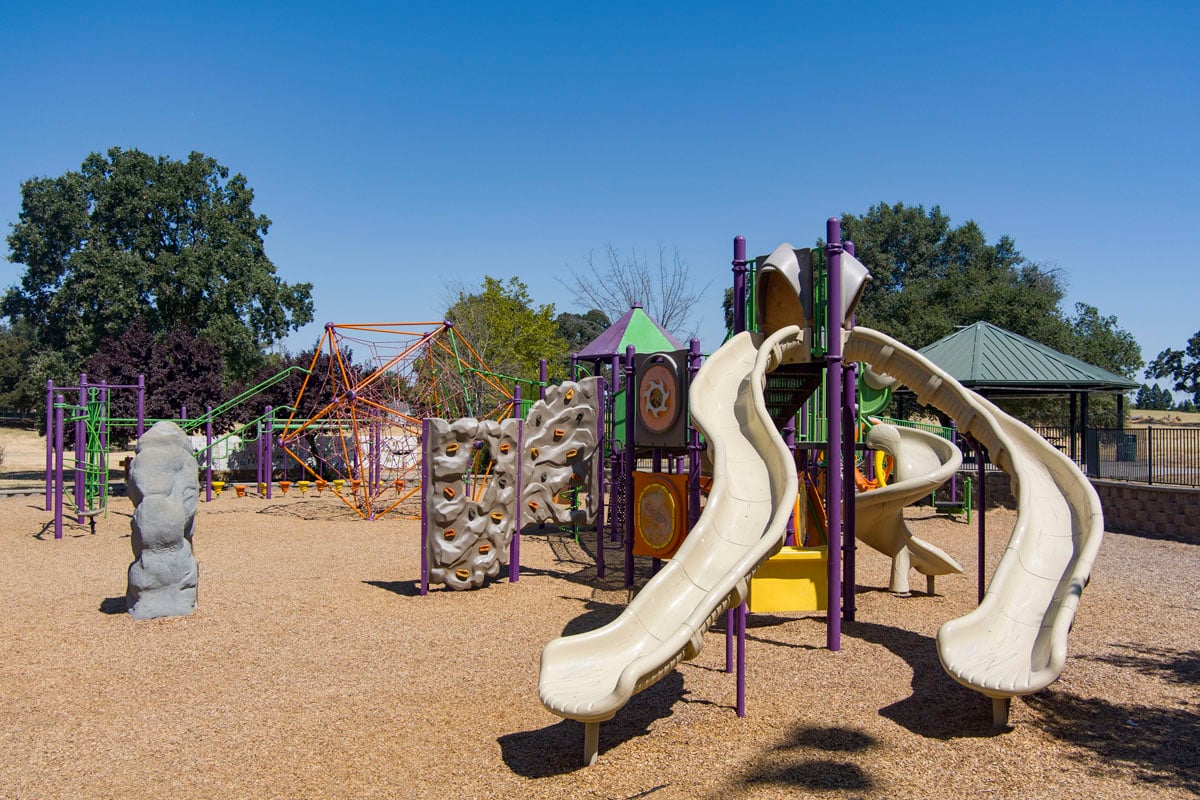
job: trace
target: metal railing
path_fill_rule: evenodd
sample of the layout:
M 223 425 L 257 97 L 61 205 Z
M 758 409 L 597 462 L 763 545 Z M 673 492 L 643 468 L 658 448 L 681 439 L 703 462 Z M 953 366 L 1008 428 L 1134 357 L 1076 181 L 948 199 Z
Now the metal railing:
M 1089 477 L 1166 485 L 1200 486 L 1200 428 L 1182 428 L 1158 426 L 1115 428 L 1087 428 L 1072 435 L 1067 426 L 1034 426 L 1035 430 L 1057 448 L 1075 460 Z

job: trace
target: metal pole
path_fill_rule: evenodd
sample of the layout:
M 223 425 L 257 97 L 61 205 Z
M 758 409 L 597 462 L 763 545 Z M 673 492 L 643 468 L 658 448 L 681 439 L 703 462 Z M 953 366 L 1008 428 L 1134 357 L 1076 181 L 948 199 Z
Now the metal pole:
M 977 472 L 977 522 L 978 596 L 978 602 L 982 602 L 985 591 L 985 562 L 986 556 L 985 533 L 986 472 L 984 458 L 984 449 L 977 441 L 974 445 Z
M 734 326 L 733 333 L 737 334 L 747 329 L 746 311 L 747 299 L 747 275 L 748 269 L 746 257 L 746 241 L 744 236 L 739 235 L 734 237 L 734 253 L 732 262 L 734 275 Z
M 53 412 L 54 418 L 54 468 L 55 476 L 54 505 L 55 515 L 54 519 L 55 539 L 62 539 L 63 496 L 64 492 L 63 479 L 64 444 L 64 398 L 63 394 L 58 394 L 55 399 Z
M 852 363 L 845 366 L 843 444 L 843 482 L 845 497 L 843 520 L 843 616 L 846 621 L 854 621 L 856 612 L 855 585 L 856 578 L 855 491 L 855 441 L 854 428 L 857 422 L 856 389 L 857 364 Z
M 428 547 L 429 532 L 430 462 L 429 450 L 430 446 L 430 420 L 426 417 L 422 422 L 422 433 L 421 437 L 422 449 L 421 472 L 421 569 L 419 594 L 423 596 L 428 593 L 429 578 Z M 518 492 L 518 526 L 520 517 L 520 501 Z
M 516 515 L 514 531 L 510 547 L 509 560 L 509 582 L 514 583 L 519 580 L 520 566 L 520 538 L 523 507 L 521 498 L 522 486 L 520 466 L 524 459 L 523 440 L 523 423 L 519 411 L 521 404 L 521 388 L 519 383 L 514 385 L 513 397 L 514 409 L 517 413 L 518 425 L 518 465 L 516 481 Z
M 842 456 L 840 438 L 842 430 L 842 393 L 841 284 L 840 280 L 842 247 L 839 218 L 831 217 L 827 222 L 826 250 L 827 262 L 826 366 L 827 372 L 827 441 L 826 454 L 827 488 L 826 505 L 827 509 L 828 579 L 827 618 L 827 647 L 832 651 L 840 651 L 842 589 L 841 584 L 842 509 Z
M 53 429 L 54 421 L 54 387 L 53 380 L 47 380 L 46 387 L 46 418 L 45 422 L 46 444 L 45 498 L 45 510 L 49 512 L 52 508 L 52 493 L 54 489 L 53 477 L 54 461 Z
M 273 438 L 274 434 L 273 413 L 273 406 L 266 406 L 265 456 L 264 473 L 266 481 L 266 499 L 272 499 L 273 469 Z
M 625 354 L 625 395 L 626 405 L 625 424 L 626 442 L 622 480 L 625 481 L 626 512 L 625 517 L 625 560 L 625 588 L 632 587 L 634 580 L 634 560 L 633 551 L 635 502 L 633 486 L 633 473 L 636 467 L 634 431 L 635 427 L 636 401 L 634 384 L 635 360 L 635 345 L 628 345 Z
M 87 377 L 85 373 L 80 373 L 79 404 L 78 412 L 75 419 L 75 487 L 74 491 L 76 508 L 78 512 L 84 509 L 86 498 L 84 467 L 86 459 L 86 428 L 85 423 L 87 399 Z M 77 523 L 81 524 L 86 520 L 81 514 L 77 519 Z
M 725 619 L 726 641 L 726 662 L 725 673 L 733 673 L 734 667 L 735 609 L 731 607 L 726 612 Z
M 143 374 L 139 374 L 137 382 L 137 399 L 136 422 L 136 435 L 139 440 L 144 432 L 145 402 L 145 379 Z
M 605 485 L 606 473 L 604 459 L 604 454 L 607 443 L 605 439 L 605 415 L 607 400 L 607 387 L 605 379 L 601 377 L 597 380 L 598 406 L 596 435 L 597 445 L 595 459 L 593 468 L 597 484 L 593 489 L 596 493 L 596 515 L 595 520 L 597 577 L 602 580 L 605 576 L 606 568 L 604 549 Z
M 206 446 L 206 502 L 212 502 L 213 443 L 212 406 L 206 406 L 206 420 L 205 424 Z
M 737 626 L 737 687 L 736 694 L 737 716 L 742 719 L 745 715 L 746 669 L 746 639 L 747 605 L 744 600 L 738 607 L 736 612 Z
M 688 524 L 689 530 L 697 523 L 700 514 L 701 498 L 700 482 L 701 472 L 701 448 L 699 431 L 693 426 L 689 425 L 688 440 Z M 699 339 L 693 338 L 689 343 L 688 367 L 689 377 L 689 387 L 694 384 L 696 376 L 699 371 L 702 358 Z

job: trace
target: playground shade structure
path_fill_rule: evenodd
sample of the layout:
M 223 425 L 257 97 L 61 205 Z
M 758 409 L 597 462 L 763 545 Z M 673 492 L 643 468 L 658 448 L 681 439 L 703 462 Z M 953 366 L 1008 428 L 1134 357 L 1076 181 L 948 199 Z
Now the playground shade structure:
M 538 695 L 551 712 L 585 722 L 585 761 L 593 762 L 598 751 L 598 723 L 611 718 L 632 696 L 668 674 L 680 661 L 695 657 L 702 648 L 704 633 L 722 612 L 743 602 L 750 577 L 761 563 L 780 548 L 797 492 L 797 476 L 794 460 L 767 411 L 762 389 L 776 346 L 799 340 L 801 328 L 789 325 L 764 340 L 761 335 L 742 332 L 729 341 L 702 365 L 690 393 L 692 419 L 710 444 L 713 463 L 713 488 L 701 517 L 673 559 L 643 588 L 617 619 L 597 630 L 549 642 L 542 654 Z

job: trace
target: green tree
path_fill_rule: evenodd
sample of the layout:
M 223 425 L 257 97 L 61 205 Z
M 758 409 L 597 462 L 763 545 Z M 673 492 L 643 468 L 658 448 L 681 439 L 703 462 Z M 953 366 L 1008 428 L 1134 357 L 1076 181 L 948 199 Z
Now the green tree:
M 117 336 L 140 318 L 152 336 L 179 330 L 220 345 L 223 360 L 233 375 L 250 375 L 266 346 L 312 319 L 311 283 L 283 283 L 265 252 L 263 240 L 271 221 L 252 210 L 253 193 L 242 174 L 234 174 L 211 158 L 193 151 L 184 162 L 113 147 L 105 154 L 91 153 L 79 169 L 55 178 L 34 178 L 21 185 L 21 214 L 9 237 L 10 261 L 27 267 L 20 283 L 4 295 L 0 308 L 11 320 L 25 322 L 35 334 L 37 349 L 58 351 L 73 365 L 83 364 L 106 337 Z
M 1193 404 L 1200 404 L 1200 330 L 1190 337 L 1184 350 L 1164 349 L 1152 360 L 1146 370 L 1147 376 L 1151 378 L 1163 378 L 1173 381 L 1173 390 L 1190 394 Z
M 535 305 L 526 285 L 516 277 L 509 278 L 507 282 L 485 275 L 481 290 L 470 293 L 462 287 L 455 289 L 455 299 L 444 315 L 468 341 L 491 370 L 506 375 L 527 380 L 537 380 L 539 375 L 539 359 L 547 359 L 550 379 L 565 378 L 565 364 L 570 348 L 559 332 L 553 304 Z
M 599 309 L 592 309 L 582 315 L 571 312 L 560 313 L 555 320 L 559 334 L 567 343 L 569 352 L 574 353 L 579 351 L 606 330 L 611 324 L 610 318 Z

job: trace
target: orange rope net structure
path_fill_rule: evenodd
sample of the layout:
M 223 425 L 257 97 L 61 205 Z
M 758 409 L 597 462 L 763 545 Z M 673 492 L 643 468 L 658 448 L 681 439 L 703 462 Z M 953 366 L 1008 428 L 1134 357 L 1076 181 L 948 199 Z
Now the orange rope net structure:
M 320 486 L 329 486 L 335 495 L 364 519 L 376 519 L 419 497 L 421 474 L 421 420 L 428 417 L 498 419 L 511 415 L 513 398 L 498 376 L 491 372 L 475 350 L 449 322 L 328 324 L 279 439 L 284 449 Z

